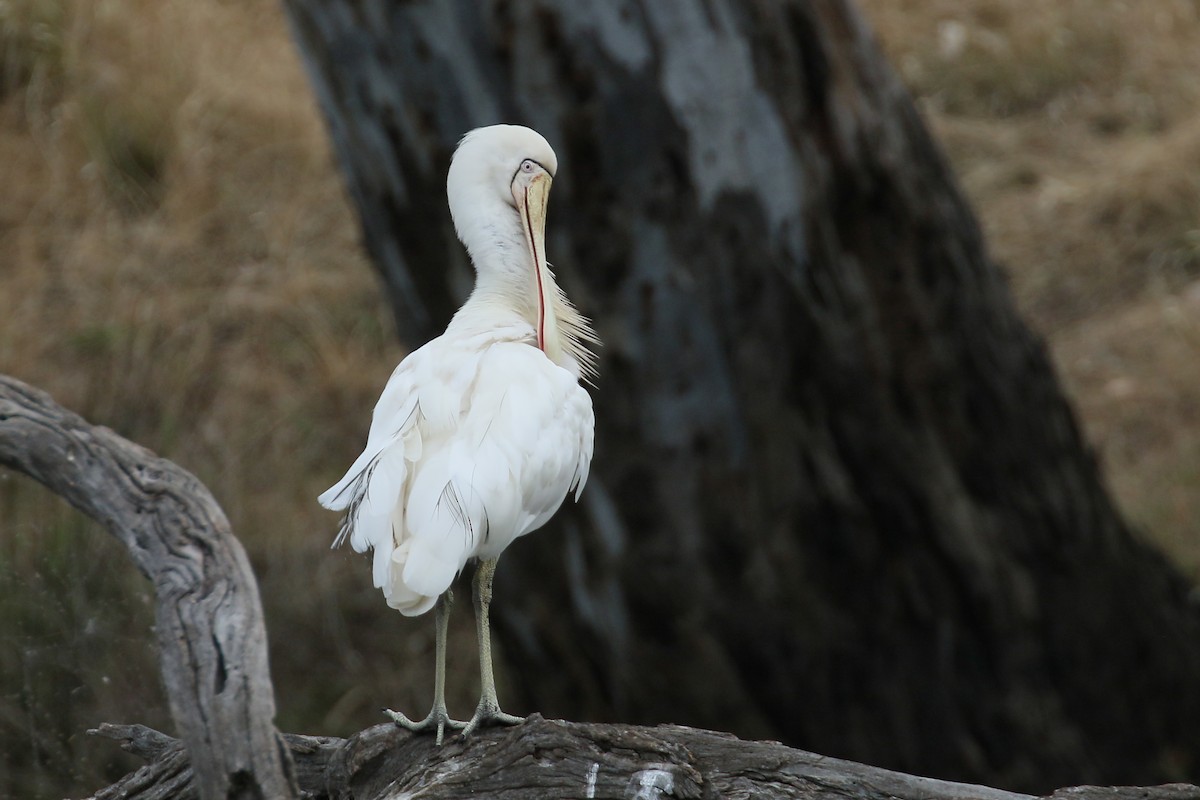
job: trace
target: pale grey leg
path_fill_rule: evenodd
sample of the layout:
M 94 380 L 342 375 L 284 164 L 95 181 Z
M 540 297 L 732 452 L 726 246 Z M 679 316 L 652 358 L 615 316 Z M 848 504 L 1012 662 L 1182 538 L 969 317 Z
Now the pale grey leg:
M 481 726 L 497 724 L 510 725 L 522 723 L 524 718 L 508 714 L 500 710 L 496 694 L 491 654 L 490 637 L 489 608 L 492 596 L 492 581 L 496 565 L 496 559 L 481 561 L 474 576 L 474 599 L 480 657 L 481 683 L 481 696 L 476 712 L 463 731 L 465 737 Z
M 445 668 L 448 619 L 450 610 L 453 604 L 453 593 L 448 589 L 437 601 L 435 607 L 435 680 L 434 703 L 432 709 L 424 720 L 415 722 L 402 713 L 388 709 L 384 709 L 384 714 L 390 718 L 398 725 L 414 732 L 419 732 L 436 728 L 436 742 L 439 746 L 443 741 L 445 728 L 462 729 L 466 723 L 450 719 L 447 710 L 445 700 Z

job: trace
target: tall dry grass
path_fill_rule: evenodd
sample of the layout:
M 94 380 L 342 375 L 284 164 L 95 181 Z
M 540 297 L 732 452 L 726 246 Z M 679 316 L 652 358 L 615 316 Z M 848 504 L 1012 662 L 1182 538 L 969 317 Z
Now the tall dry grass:
M 246 545 L 262 586 L 283 728 L 339 734 L 372 722 L 382 701 L 419 713 L 428 701 L 430 626 L 402 621 L 370 590 L 361 561 L 326 549 L 335 523 L 312 499 L 358 451 L 378 388 L 402 354 L 334 168 L 323 128 L 275 0 L 0 0 L 0 370 L 42 387 L 67 406 L 183 464 L 212 487 Z M 946 146 L 1031 319 L 1046 333 L 1126 510 L 1195 574 L 1200 570 L 1200 421 L 1197 161 L 1200 157 L 1200 24 L 1191 1 L 1019 3 L 1014 0 L 868 0 L 866 9 Z M 100 786 L 132 763 L 81 732 L 103 720 L 169 725 L 157 681 L 149 589 L 103 533 L 26 480 L 0 472 L 0 797 L 56 797 Z M 473 676 L 468 668 L 451 675 L 452 708 L 470 708 Z M 472 650 L 469 615 L 459 615 L 453 635 L 464 653 Z

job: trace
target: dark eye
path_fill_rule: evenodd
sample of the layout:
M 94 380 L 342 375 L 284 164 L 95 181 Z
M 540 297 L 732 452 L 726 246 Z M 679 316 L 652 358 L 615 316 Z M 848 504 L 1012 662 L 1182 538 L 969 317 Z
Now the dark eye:
M 536 166 L 535 162 L 530 159 L 526 159 L 522 161 L 520 167 L 521 171 L 527 173 L 531 173 L 535 170 Z

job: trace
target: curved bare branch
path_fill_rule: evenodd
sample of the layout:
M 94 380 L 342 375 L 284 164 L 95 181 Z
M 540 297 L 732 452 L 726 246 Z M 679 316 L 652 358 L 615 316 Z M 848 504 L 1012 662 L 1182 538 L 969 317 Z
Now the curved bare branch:
M 201 797 L 262 797 L 283 798 L 296 796 L 291 762 L 274 726 L 275 704 L 269 675 L 265 625 L 256 582 L 243 548 L 231 532 L 228 520 L 208 490 L 192 473 L 103 427 L 95 426 L 55 403 L 47 394 L 10 377 L 0 375 L 0 464 L 27 474 L 100 523 L 127 546 L 139 570 L 154 583 L 157 598 L 156 624 L 163 678 L 172 714 L 193 761 Z

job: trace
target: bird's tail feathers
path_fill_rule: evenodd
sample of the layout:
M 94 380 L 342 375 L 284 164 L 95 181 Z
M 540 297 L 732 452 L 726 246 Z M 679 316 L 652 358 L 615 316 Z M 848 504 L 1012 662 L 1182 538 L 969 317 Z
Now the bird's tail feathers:
M 440 540 L 428 538 L 406 540 L 409 547 L 403 557 L 403 566 L 400 574 L 404 586 L 421 595 L 437 597 L 448 589 L 463 565 L 461 562 L 463 553 L 461 547 L 449 546 L 444 538 Z M 393 553 L 393 563 L 397 560 L 398 553 Z
M 457 572 L 457 565 L 449 565 L 448 576 L 445 561 L 427 548 L 414 545 L 417 541 L 408 537 L 389 553 L 384 569 L 386 574 L 383 590 L 389 606 L 408 616 L 416 616 L 429 610 L 440 595 L 448 589 Z M 377 552 L 376 564 L 376 580 L 379 580 L 380 561 Z M 412 580 L 405 575 L 412 570 Z

